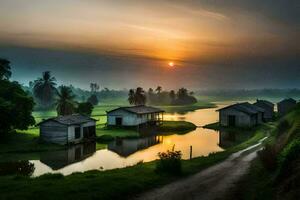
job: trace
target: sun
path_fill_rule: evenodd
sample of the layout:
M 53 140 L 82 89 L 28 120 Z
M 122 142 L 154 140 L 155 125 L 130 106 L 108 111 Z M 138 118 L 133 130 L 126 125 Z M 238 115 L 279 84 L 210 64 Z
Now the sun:
M 174 67 L 174 63 L 173 62 L 169 62 L 168 64 L 170 67 Z

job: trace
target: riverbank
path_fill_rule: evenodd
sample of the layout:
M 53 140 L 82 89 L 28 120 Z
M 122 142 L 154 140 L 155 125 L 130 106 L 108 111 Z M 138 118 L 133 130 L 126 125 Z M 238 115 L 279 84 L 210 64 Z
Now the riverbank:
M 157 174 L 155 171 L 156 161 L 148 163 L 140 163 L 135 166 L 119 169 L 104 171 L 91 171 L 83 173 L 75 173 L 65 177 L 57 174 L 49 175 L 44 175 L 38 178 L 34 178 L 15 176 L 10 176 L 0 177 L 0 191 L 3 198 L 10 199 L 34 199 L 38 198 L 49 199 L 55 194 L 56 199 L 125 199 L 131 197 L 136 194 L 150 189 L 159 187 L 163 185 L 195 173 L 224 160 L 230 156 L 231 154 L 254 144 L 262 138 L 265 137 L 265 133 L 272 127 L 266 125 L 255 131 L 250 139 L 234 147 L 230 148 L 225 151 L 211 154 L 206 157 L 200 157 L 182 161 L 182 170 L 183 172 L 181 176 L 174 176 L 166 174 Z
M 127 127 L 129 128 L 123 127 L 107 127 L 103 126 L 99 127 L 98 125 L 96 132 L 97 137 L 97 141 L 104 142 L 112 141 L 116 138 L 136 138 L 141 137 L 141 136 L 136 127 Z M 184 134 L 196 129 L 197 127 L 193 123 L 184 121 L 162 121 L 164 122 L 160 125 L 154 128 L 153 133 L 159 135 L 181 134 Z
M 276 128 L 271 134 L 264 147 L 263 150 L 258 153 L 258 157 L 252 164 L 248 173 L 240 181 L 236 183 L 235 188 L 226 195 L 227 200 L 235 198 L 243 200 L 250 199 L 264 200 L 283 199 L 291 200 L 300 198 L 300 160 L 299 156 L 300 150 L 300 104 L 293 111 L 278 121 Z

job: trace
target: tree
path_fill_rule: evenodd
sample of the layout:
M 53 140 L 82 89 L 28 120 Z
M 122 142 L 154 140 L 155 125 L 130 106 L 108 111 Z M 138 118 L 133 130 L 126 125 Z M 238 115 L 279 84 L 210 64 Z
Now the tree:
M 96 95 L 97 94 L 92 94 L 88 99 L 87 101 L 91 103 L 91 104 L 95 106 L 96 105 L 99 103 L 98 99 Z
M 157 86 L 156 90 L 154 90 L 158 93 L 156 94 L 160 94 L 162 91 L 162 87 L 161 86 Z
M 135 93 L 134 89 L 130 89 L 129 92 L 128 96 L 128 100 L 131 105 L 134 104 L 135 104 Z
M 173 104 L 174 103 L 176 99 L 176 95 L 174 90 L 171 90 L 169 94 L 170 100 L 171 98 L 171 103 Z
M 74 100 L 75 96 L 72 92 L 72 91 L 69 87 L 65 86 L 61 86 L 59 89 L 58 94 L 57 92 L 58 98 L 56 103 L 57 107 L 56 106 L 57 114 L 59 115 L 63 115 L 61 116 L 73 114 L 75 109 L 75 104 Z
M 137 88 L 135 89 L 137 90 L 131 89 L 129 90 L 128 99 L 128 100 L 130 104 L 139 105 L 145 105 L 146 103 L 146 99 L 147 99 L 145 94 L 145 90 L 144 92 L 143 88 L 139 87 Z
M 28 128 L 28 126 L 34 125 L 35 121 L 32 115 L 33 108 L 34 106 L 34 102 L 32 98 L 22 89 L 21 85 L 17 82 L 10 82 L 7 76 L 5 75 L 3 79 L 0 80 L 0 136 L 6 134 L 15 129 L 19 129 L 24 130 Z M 11 75 L 10 68 L 5 68 L 8 70 L 6 73 L 0 72 L 3 74 L 7 74 Z
M 77 113 L 90 116 L 93 110 L 93 105 L 89 102 L 82 102 L 84 103 L 79 103 L 76 112 L 77 110 Z
M 10 61 L 6 60 L 7 59 L 0 58 L 0 80 L 8 80 L 11 76 L 11 72 Z
M 93 93 L 97 93 L 95 92 L 99 91 L 100 87 L 97 83 L 90 83 L 91 92 Z
M 56 80 L 54 76 L 53 78 L 50 71 L 46 71 L 44 72 L 43 73 L 42 78 L 38 78 L 38 79 L 34 81 L 33 92 L 34 96 L 38 99 L 43 107 L 48 107 L 53 103 L 54 97 L 56 93 L 56 87 L 55 89 L 56 84 Z

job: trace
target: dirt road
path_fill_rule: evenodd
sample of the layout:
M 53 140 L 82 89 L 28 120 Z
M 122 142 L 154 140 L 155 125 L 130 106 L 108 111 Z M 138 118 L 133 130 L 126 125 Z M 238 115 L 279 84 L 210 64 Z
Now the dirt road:
M 165 186 L 140 195 L 135 199 L 146 200 L 193 200 L 197 199 L 202 200 L 209 200 L 222 199 L 228 190 L 233 187 L 235 182 L 241 178 L 247 171 L 250 165 L 251 161 L 255 158 L 263 140 L 267 138 L 263 138 L 260 142 L 241 151 L 232 154 L 229 158 L 222 162 L 185 179 L 169 184 Z

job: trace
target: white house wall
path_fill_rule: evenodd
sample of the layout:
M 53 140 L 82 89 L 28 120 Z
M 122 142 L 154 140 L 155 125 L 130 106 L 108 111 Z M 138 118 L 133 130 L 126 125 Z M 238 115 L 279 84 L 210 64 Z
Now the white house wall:
M 116 125 L 116 119 L 117 117 L 121 117 L 122 119 L 122 125 L 125 126 L 135 126 L 144 123 L 148 121 L 147 114 L 138 116 L 137 114 L 126 111 L 120 109 L 109 113 L 107 117 L 107 121 L 108 125 Z
M 48 142 L 61 144 L 65 144 L 67 143 L 67 139 L 68 127 L 59 123 L 51 121 L 47 121 L 49 122 L 44 122 L 40 127 L 40 136 L 42 140 Z

